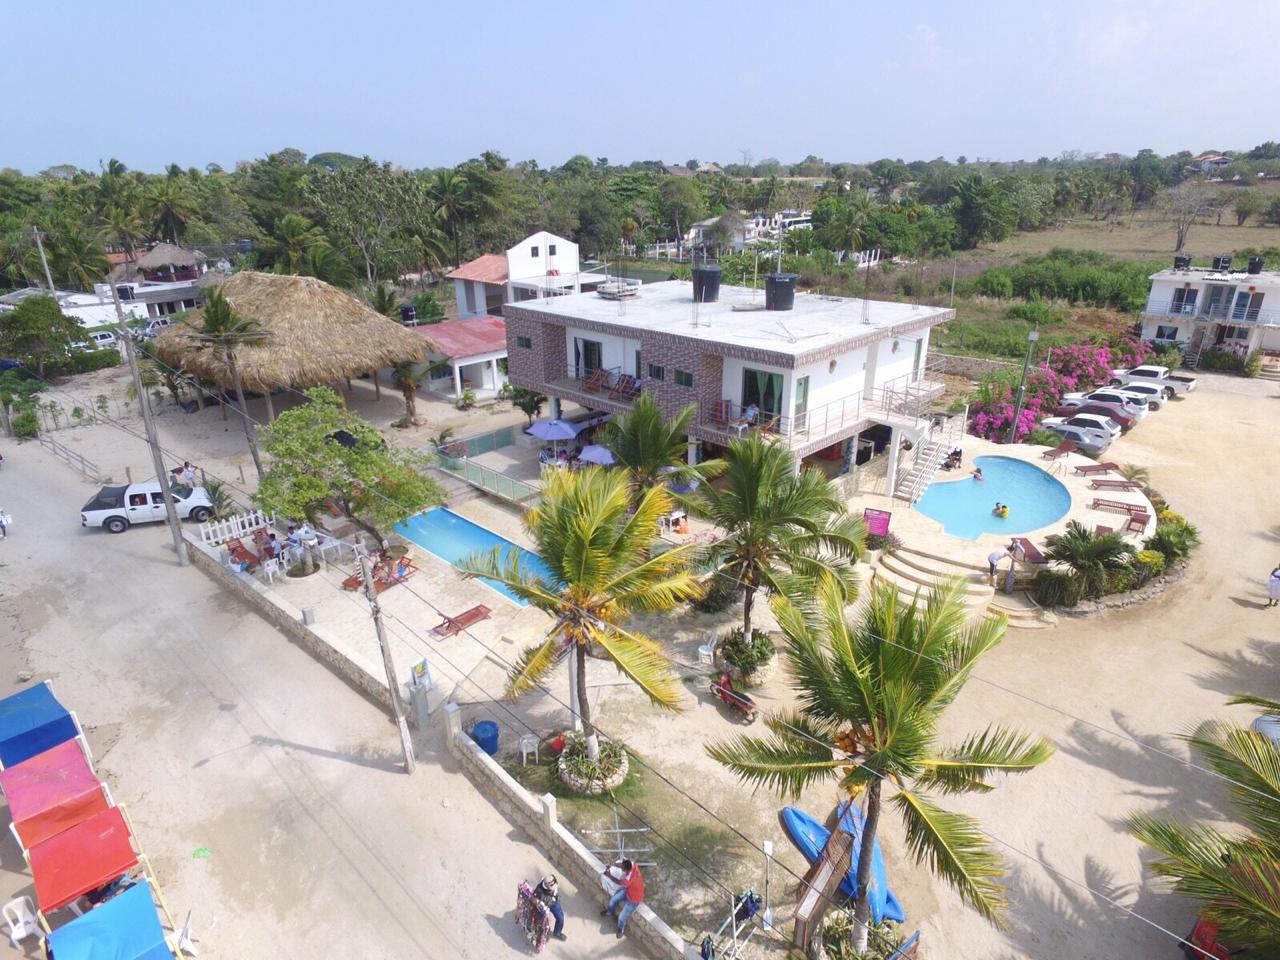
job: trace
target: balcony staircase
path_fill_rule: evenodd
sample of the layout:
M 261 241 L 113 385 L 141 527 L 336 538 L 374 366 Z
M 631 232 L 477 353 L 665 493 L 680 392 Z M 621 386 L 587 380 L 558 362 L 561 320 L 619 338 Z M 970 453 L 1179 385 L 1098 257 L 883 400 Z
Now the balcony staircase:
M 921 497 L 951 450 L 960 444 L 967 419 L 967 408 L 964 416 L 950 418 L 941 425 L 931 427 L 921 440 L 913 462 L 897 482 L 894 496 L 913 504 Z

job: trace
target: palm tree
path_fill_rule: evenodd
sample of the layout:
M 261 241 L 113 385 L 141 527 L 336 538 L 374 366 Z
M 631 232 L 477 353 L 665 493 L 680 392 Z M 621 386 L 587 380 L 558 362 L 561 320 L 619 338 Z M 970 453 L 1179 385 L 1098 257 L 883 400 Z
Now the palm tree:
M 1132 481 L 1141 484 L 1144 490 L 1149 486 L 1149 472 L 1147 468 L 1141 466 L 1130 464 L 1124 464 L 1119 467 L 1119 472 L 1124 479 Z
M 446 358 L 423 365 L 416 362 L 403 362 L 395 365 L 391 372 L 391 379 L 396 388 L 401 391 L 405 404 L 405 416 L 391 425 L 395 427 L 405 428 L 421 424 L 417 416 L 417 388 L 436 371 L 450 364 L 450 360 Z
M 204 322 L 196 337 L 197 344 L 216 352 L 226 365 L 234 385 L 241 418 L 253 461 L 260 481 L 265 477 L 252 420 L 248 413 L 235 352 L 241 345 L 261 343 L 267 336 L 258 321 L 238 315 L 219 290 L 212 290 L 206 299 L 204 309 Z
M 50 237 L 49 261 L 53 272 L 71 286 L 84 290 L 92 290 L 95 283 L 101 282 L 111 268 L 101 247 L 78 224 L 64 223 Z
M 102 231 L 103 239 L 108 242 L 119 242 L 129 262 L 136 259 L 136 249 L 145 237 L 146 231 L 141 219 L 133 209 L 125 206 L 112 206 L 102 213 Z
M 657 705 L 677 710 L 682 688 L 659 642 L 622 626 L 634 613 L 663 611 L 702 592 L 689 566 L 693 545 L 685 545 L 655 556 L 650 553 L 659 519 L 670 511 L 673 498 L 660 486 L 647 491 L 632 513 L 628 479 L 623 472 L 589 468 L 579 472 L 553 471 L 544 482 L 540 504 L 525 514 L 524 525 L 550 575 L 544 578 L 529 570 L 516 551 L 503 558 L 500 550 L 465 557 L 457 566 L 465 577 L 483 577 L 497 582 L 553 618 L 556 626 L 545 641 L 524 651 L 508 677 L 507 694 L 514 698 L 540 685 L 567 649 L 576 656 L 577 712 L 581 719 L 589 760 L 599 760 L 599 743 L 592 720 L 586 673 L 586 651 L 595 645 Z
M 369 304 L 378 313 L 388 317 L 394 317 L 398 301 L 398 297 L 394 287 L 388 284 L 380 283 L 369 293 Z
M 756 592 L 795 595 L 822 579 L 836 579 L 846 599 L 852 599 L 857 585 L 851 564 L 861 556 L 865 547 L 865 527 L 861 519 L 848 513 L 842 499 L 820 471 L 808 468 L 798 470 L 795 455 L 783 446 L 763 440 L 758 433 L 730 441 L 721 478 L 714 484 L 701 484 L 693 501 L 694 509 L 726 533 L 708 550 L 708 562 L 723 576 L 743 585 L 743 637 L 752 637 L 752 613 Z
M 607 422 L 602 432 L 603 442 L 610 447 L 617 462 L 627 469 L 630 474 L 636 501 L 648 490 L 660 484 L 670 475 L 707 477 L 718 471 L 723 465 L 717 460 L 691 467 L 687 465 L 688 431 L 696 412 L 696 405 L 688 405 L 668 421 L 654 396 L 642 392 L 624 417 Z
M 303 273 L 310 251 L 319 244 L 328 243 L 324 232 L 305 217 L 290 213 L 280 218 L 276 225 L 274 240 L 277 248 L 276 267 L 277 272 L 295 274 Z
M 1077 520 L 1067 522 L 1065 533 L 1049 536 L 1046 557 L 1067 567 L 1079 578 L 1083 596 L 1091 598 L 1100 596 L 1107 591 L 1109 576 L 1128 567 L 1135 551 L 1117 532 L 1095 534 Z
M 820 240 L 827 249 L 852 253 L 861 249 L 864 232 L 872 210 L 872 203 L 864 193 L 852 195 L 835 210 L 820 229 Z
M 152 222 L 156 231 L 160 237 L 176 245 L 181 235 L 185 230 L 187 221 L 197 210 L 179 181 L 171 179 L 153 181 L 143 198 L 143 212 Z
M 436 172 L 428 189 L 428 194 L 436 206 L 440 222 L 452 242 L 455 266 L 460 263 L 460 229 L 467 215 L 468 198 L 467 193 L 467 179 L 465 175 L 454 170 L 445 169 Z
M 834 778 L 851 801 L 866 792 L 865 823 L 858 857 L 855 949 L 865 952 L 870 908 L 866 895 L 885 787 L 895 794 L 889 799 L 904 822 L 907 845 L 917 863 L 926 863 L 985 918 L 995 920 L 1004 902 L 1001 858 L 985 841 L 974 818 L 940 809 L 923 791 L 933 789 L 943 793 L 988 792 L 992 774 L 1025 772 L 1048 760 L 1055 748 L 1047 741 L 994 725 L 949 747 L 937 743 L 941 715 L 961 691 L 979 657 L 1003 639 L 1005 621 L 981 620 L 966 626 L 962 581 L 956 580 L 935 588 L 924 602 L 905 603 L 890 586 L 877 584 L 856 623 L 845 618 L 846 598 L 834 580 L 821 584 L 812 607 L 807 612 L 781 597 L 774 603 L 800 702 L 800 710 L 769 716 L 770 737 L 742 736 L 708 747 L 710 755 L 752 786 L 765 786 L 795 800 L 809 784 Z
M 1174 891 L 1205 903 L 1204 918 L 1219 925 L 1225 941 L 1259 956 L 1280 956 L 1280 813 L 1280 752 L 1265 735 L 1234 723 L 1213 721 L 1185 738 L 1219 775 L 1228 781 L 1232 806 L 1248 832 L 1229 836 L 1212 826 L 1177 820 L 1162 820 L 1148 814 L 1136 814 L 1126 821 L 1129 831 L 1161 856 L 1148 865 L 1154 873 L 1171 881 Z M 1228 703 L 1257 706 L 1271 714 L 1280 714 L 1280 702 L 1239 694 Z

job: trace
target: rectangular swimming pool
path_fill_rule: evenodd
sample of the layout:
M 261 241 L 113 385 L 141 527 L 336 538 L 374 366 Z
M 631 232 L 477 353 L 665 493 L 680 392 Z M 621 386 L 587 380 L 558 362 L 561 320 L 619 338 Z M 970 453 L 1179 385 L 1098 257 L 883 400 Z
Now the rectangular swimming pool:
M 495 533 L 464 518 L 442 506 L 414 516 L 394 528 L 397 533 L 448 563 L 453 564 L 470 555 L 499 548 L 504 561 L 514 551 L 521 558 L 523 568 L 536 576 L 552 579 L 551 572 L 536 554 L 521 548 Z M 520 606 L 527 606 L 526 602 L 518 598 L 504 586 L 488 579 L 481 581 Z

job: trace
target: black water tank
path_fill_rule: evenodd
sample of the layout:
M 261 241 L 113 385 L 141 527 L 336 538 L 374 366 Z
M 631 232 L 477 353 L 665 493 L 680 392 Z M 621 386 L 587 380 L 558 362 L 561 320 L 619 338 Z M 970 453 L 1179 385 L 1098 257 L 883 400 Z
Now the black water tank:
M 767 273 L 765 277 L 765 304 L 766 310 L 775 311 L 790 311 L 794 306 L 795 286 L 799 275 L 792 273 Z
M 1261 256 L 1249 257 L 1247 273 L 1252 274 L 1260 274 L 1265 267 L 1265 258 Z
M 1192 256 L 1179 254 L 1174 256 L 1174 270 L 1185 270 L 1190 268 L 1192 263 Z
M 417 318 L 416 307 L 413 303 L 400 306 L 402 322 L 407 324 L 416 322 Z
M 1229 256 L 1218 256 L 1213 258 L 1213 269 L 1217 272 L 1230 272 L 1233 257 Z
M 695 266 L 692 270 L 693 296 L 694 302 L 705 303 L 717 303 L 721 281 L 721 266 L 706 264 L 700 266 Z

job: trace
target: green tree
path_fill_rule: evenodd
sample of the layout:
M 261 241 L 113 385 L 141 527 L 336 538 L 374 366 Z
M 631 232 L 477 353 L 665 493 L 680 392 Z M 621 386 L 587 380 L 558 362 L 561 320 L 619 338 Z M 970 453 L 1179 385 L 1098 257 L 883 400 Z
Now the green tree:
M 253 422 L 248 411 L 236 355 L 238 349 L 246 345 L 262 343 L 268 338 L 259 321 L 238 315 L 221 292 L 215 289 L 206 297 L 202 326 L 197 330 L 195 340 L 202 347 L 213 351 L 225 365 L 235 389 L 239 411 L 252 458 L 260 481 L 265 477 Z
M 331 503 L 349 520 L 380 544 L 385 543 L 382 531 L 427 508 L 443 502 L 443 494 L 437 484 L 423 473 L 427 461 L 416 453 L 388 445 L 378 431 L 344 405 L 333 389 L 318 387 L 305 391 L 309 402 L 284 412 L 262 432 L 263 447 L 270 457 L 270 467 L 253 499 L 265 510 L 281 516 L 315 518 L 325 504 Z M 341 444 L 334 436 L 342 430 L 354 442 Z
M 1280 955 L 1280 876 L 1276 875 L 1280 857 L 1280 753 L 1266 735 L 1232 722 L 1210 721 L 1185 739 L 1213 770 L 1227 782 L 1232 807 L 1245 832 L 1229 834 L 1212 825 L 1143 814 L 1132 815 L 1126 823 L 1130 832 L 1160 856 L 1147 865 L 1151 871 L 1171 882 L 1174 892 L 1201 902 L 1206 919 L 1221 926 L 1222 941 L 1258 957 Z M 1256 706 L 1271 714 L 1280 714 L 1280 702 L 1239 694 L 1228 703 Z
M 104 280 L 110 267 L 102 248 L 80 224 L 64 223 L 50 238 L 48 254 L 51 272 L 69 286 L 82 290 L 92 290 L 94 285 Z
M 1243 226 L 1250 216 L 1254 216 L 1262 212 L 1265 207 L 1265 199 L 1258 191 L 1245 189 L 1236 193 L 1232 202 L 1232 209 L 1236 216 L 1237 226 Z
M 741 736 L 711 746 L 707 752 L 750 785 L 767 787 L 794 799 L 811 783 L 835 779 L 851 801 L 866 792 L 865 823 L 858 857 L 855 950 L 866 950 L 869 909 L 866 894 L 882 806 L 887 798 L 903 820 L 907 845 L 916 863 L 925 863 L 983 916 L 995 921 L 1004 904 L 1001 860 L 971 817 L 941 809 L 924 791 L 951 793 L 990 791 L 992 775 L 1025 772 L 1047 761 L 1054 751 L 1050 742 L 994 725 L 951 746 L 940 745 L 938 732 L 944 711 L 960 693 L 979 657 L 1003 639 L 1005 622 L 984 620 L 966 626 L 962 582 L 957 579 L 932 591 L 921 607 L 918 600 L 907 605 L 890 586 L 875 584 L 869 602 L 855 623 L 846 618 L 847 597 L 834 580 L 821 584 L 811 609 L 806 611 L 783 599 L 774 603 L 800 702 L 799 710 L 769 716 L 770 737 Z
M 551 576 L 544 578 L 527 569 L 516 551 L 504 556 L 499 549 L 465 558 L 457 565 L 464 577 L 481 577 L 501 583 L 523 600 L 552 617 L 557 626 L 544 642 L 526 649 L 508 677 L 507 692 L 512 698 L 540 686 L 567 648 L 575 651 L 578 703 L 589 759 L 599 759 L 599 745 L 592 717 L 586 673 L 586 651 L 597 647 L 657 705 L 676 710 L 683 691 L 660 642 L 624 627 L 632 614 L 664 611 L 701 593 L 690 567 L 693 544 L 655 555 L 652 548 L 659 519 L 670 512 L 673 498 L 661 487 L 649 490 L 632 511 L 626 474 L 592 467 L 579 472 L 551 471 L 544 482 L 540 504 L 525 514 L 524 526 Z
M 743 586 L 743 637 L 751 638 L 753 605 L 758 591 L 796 597 L 813 590 L 818 581 L 833 580 L 850 602 L 857 589 L 852 565 L 865 550 L 865 526 L 860 518 L 848 514 L 843 500 L 819 469 L 798 469 L 794 453 L 753 433 L 729 443 L 721 476 L 716 484 L 703 483 L 693 499 L 695 510 L 726 533 L 708 550 L 708 564 L 722 576 Z
M 173 179 L 152 181 L 142 199 L 142 214 L 151 221 L 156 234 L 162 239 L 177 245 L 186 228 L 188 219 L 193 216 L 195 209 L 191 199 L 181 182 Z
M 867 168 L 872 178 L 878 193 L 885 199 L 890 198 L 895 190 L 909 182 L 911 175 L 910 171 L 901 160 L 890 159 L 886 158 L 870 163 Z
M 35 364 L 40 377 L 44 377 L 46 363 L 65 357 L 71 343 L 83 334 L 83 330 L 76 320 L 63 314 L 56 300 L 48 296 L 30 296 L 20 301 L 14 310 L 0 313 L 0 355 L 22 359 Z
M 979 174 L 973 174 L 958 179 L 953 186 L 953 198 L 951 210 L 959 229 L 961 247 L 973 247 L 982 242 L 1002 240 L 1010 234 L 1017 221 L 1016 214 L 996 182 Z
M 1118 533 L 1095 534 L 1077 520 L 1068 521 L 1064 533 L 1048 537 L 1046 557 L 1069 568 L 1080 581 L 1083 596 L 1092 598 L 1107 593 L 1109 578 L 1128 568 L 1135 551 Z
M 717 460 L 691 467 L 687 465 L 688 432 L 697 411 L 696 405 L 688 405 L 670 419 L 666 418 L 657 400 L 649 393 L 641 393 L 627 413 L 620 417 L 616 416 L 603 426 L 603 442 L 611 449 L 618 464 L 626 469 L 631 478 L 634 498 L 638 501 L 649 490 L 662 484 L 667 475 L 710 477 L 724 465 Z
M 699 187 L 690 177 L 671 177 L 663 181 L 659 191 L 659 212 L 664 222 L 670 225 L 677 239 L 682 242 L 689 225 L 698 220 L 705 212 L 705 202 Z
M 525 413 L 529 426 L 538 417 L 547 397 L 535 391 L 520 387 L 512 387 L 509 394 L 511 402 L 515 407 Z
M 832 251 L 856 252 L 863 248 L 864 233 L 875 207 L 865 193 L 852 193 L 839 201 L 829 198 L 820 202 L 828 205 L 821 227 L 815 227 L 815 239 L 825 248 Z

